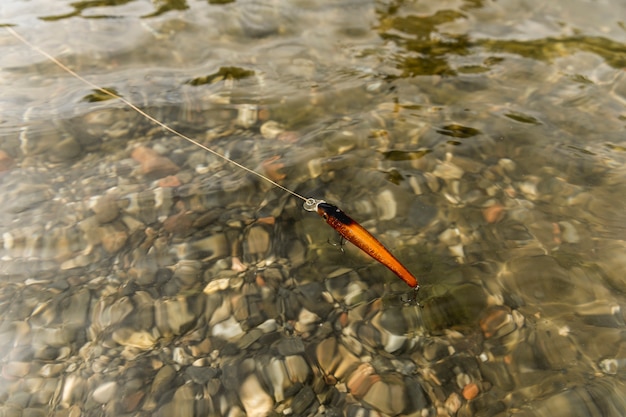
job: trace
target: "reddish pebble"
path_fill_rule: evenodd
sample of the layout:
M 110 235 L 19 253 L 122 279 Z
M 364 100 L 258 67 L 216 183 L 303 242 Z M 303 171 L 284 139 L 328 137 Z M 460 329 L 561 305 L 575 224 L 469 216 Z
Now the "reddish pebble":
M 496 203 L 491 206 L 483 209 L 483 216 L 485 220 L 489 223 L 494 223 L 502 219 L 504 214 L 504 207 L 497 203 Z
M 165 177 L 158 181 L 158 185 L 161 187 L 166 188 L 170 187 L 171 188 L 180 186 L 182 184 L 178 178 L 178 177 L 171 175 L 166 177 Z
M 474 399 L 479 393 L 479 388 L 477 384 L 475 383 L 470 383 L 464 386 L 462 394 L 465 399 L 469 401 L 470 400 Z
M 141 170 L 143 174 L 156 176 L 157 177 L 161 177 L 174 174 L 179 171 L 179 167 L 168 158 L 160 155 L 155 151 L 146 147 L 141 146 L 134 149 L 130 156 L 141 164 Z
M 1 150 L 0 151 L 0 172 L 9 170 L 13 165 L 14 161 L 5 151 Z
M 351 394 L 358 398 L 363 397 L 376 382 L 380 381 L 380 376 L 376 374 L 372 365 L 368 363 L 362 363 L 350 376 L 347 382 L 347 386 Z
M 246 265 L 241 262 L 241 261 L 238 257 L 234 256 L 232 259 L 232 264 L 231 269 L 234 271 L 238 272 L 242 272 L 246 270 L 247 269 Z
M 293 143 L 297 142 L 298 138 L 298 134 L 296 132 L 292 131 L 285 131 L 278 134 L 277 138 L 280 142 L 281 141 L 289 143 Z
M 339 320 L 339 322 L 342 328 L 346 328 L 349 324 L 349 318 L 348 313 L 344 312 L 340 315 Z
M 552 223 L 553 240 L 555 244 L 560 244 L 562 243 L 561 236 L 561 231 L 560 227 L 558 223 Z
M 193 222 L 192 215 L 188 212 L 181 212 L 171 216 L 164 220 L 163 225 L 164 230 L 175 235 L 180 236 L 185 236 L 192 232 L 193 230 L 192 226 Z
M 270 113 L 269 109 L 265 108 L 261 108 L 258 112 L 258 116 L 259 120 L 264 121 L 269 119 L 270 115 Z
M 284 164 L 277 162 L 280 158 L 280 156 L 275 156 L 263 162 L 262 165 L 266 175 L 274 181 L 278 181 L 283 179 L 287 176 L 279 171 L 284 167 Z
M 272 216 L 267 216 L 269 217 L 264 217 L 257 219 L 257 222 L 262 224 L 273 225 L 275 224 L 276 220 L 276 218 Z
M 482 318 L 480 320 L 479 324 L 483 332 L 484 336 L 488 339 L 494 336 L 498 331 L 506 322 L 510 320 L 510 308 L 503 306 L 494 306 L 489 308 Z

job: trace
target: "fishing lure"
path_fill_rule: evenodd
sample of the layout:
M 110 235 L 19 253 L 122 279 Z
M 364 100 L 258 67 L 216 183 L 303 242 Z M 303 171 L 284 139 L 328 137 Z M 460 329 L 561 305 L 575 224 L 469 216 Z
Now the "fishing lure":
M 342 236 L 393 272 L 409 286 L 418 289 L 419 287 L 417 279 L 410 272 L 387 248 L 362 226 L 337 207 L 322 200 L 318 200 L 310 198 L 304 204 L 305 210 L 317 212 L 322 218 Z
M 304 201 L 304 208 L 308 211 L 316 212 L 332 227 L 346 239 L 392 271 L 409 286 L 418 289 L 419 287 L 417 280 L 392 253 L 369 232 L 337 207 L 324 201 L 305 197 L 263 175 L 188 137 L 150 115 L 123 97 L 99 86 L 89 81 L 46 52 L 24 38 L 9 26 L 4 27 L 16 38 L 47 58 L 65 71 L 95 90 L 119 100 L 138 113 L 169 132 L 250 173 L 268 182 L 274 186 Z

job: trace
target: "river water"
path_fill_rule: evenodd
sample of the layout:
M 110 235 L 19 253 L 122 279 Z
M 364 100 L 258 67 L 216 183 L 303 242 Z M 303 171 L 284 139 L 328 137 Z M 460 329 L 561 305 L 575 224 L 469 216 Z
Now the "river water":
M 626 416 L 626 269 L 626 3 L 617 0 L 495 1 L 465 0 L 435 1 L 167 0 L 33 1 L 7 0 L 0 5 L 0 24 L 11 27 L 35 47 L 0 29 L 0 416 L 613 416 Z M 300 194 L 336 204 L 380 239 L 419 278 L 417 293 L 388 270 L 339 237 L 316 214 L 305 211 L 298 198 L 161 128 L 125 105 L 60 68 L 34 48 L 44 50 L 90 82 L 119 95 L 179 132 Z

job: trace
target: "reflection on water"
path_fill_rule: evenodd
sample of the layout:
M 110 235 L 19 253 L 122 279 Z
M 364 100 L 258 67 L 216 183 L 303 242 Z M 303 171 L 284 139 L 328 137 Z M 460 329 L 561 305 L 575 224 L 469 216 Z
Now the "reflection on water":
M 121 95 L 194 139 L 303 195 L 334 202 L 378 236 L 420 280 L 419 306 L 404 283 L 349 244 L 337 248 L 334 232 L 285 193 L 157 127 L 116 100 L 107 100 L 4 32 L 0 37 L 2 57 L 0 100 L 0 276 L 0 415 L 164 415 L 292 415 L 621 416 L 626 414 L 625 294 L 626 290 L 625 56 L 624 5 L 619 2 L 481 2 L 304 2 L 277 0 L 187 2 L 163 1 L 24 2 L 11 0 L 0 6 L 3 21 L 89 79 Z

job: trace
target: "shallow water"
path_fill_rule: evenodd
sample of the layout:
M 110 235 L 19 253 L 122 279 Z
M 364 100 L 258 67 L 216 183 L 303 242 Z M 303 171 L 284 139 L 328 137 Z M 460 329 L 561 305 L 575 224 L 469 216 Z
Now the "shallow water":
M 13 25 L 19 33 L 94 83 L 117 92 L 157 118 L 206 145 L 304 195 L 334 202 L 380 238 L 421 281 L 417 297 L 402 281 L 347 243 L 339 249 L 335 233 L 317 216 L 302 209 L 300 200 L 159 128 L 118 102 L 88 87 L 0 29 L 0 236 L 0 416 L 156 415 L 171 416 L 215 415 L 614 416 L 626 415 L 626 241 L 626 71 L 626 5 L 618 1 L 447 1 L 411 2 L 186 1 L 182 0 L 54 2 L 9 0 L 0 5 L 0 23 Z

